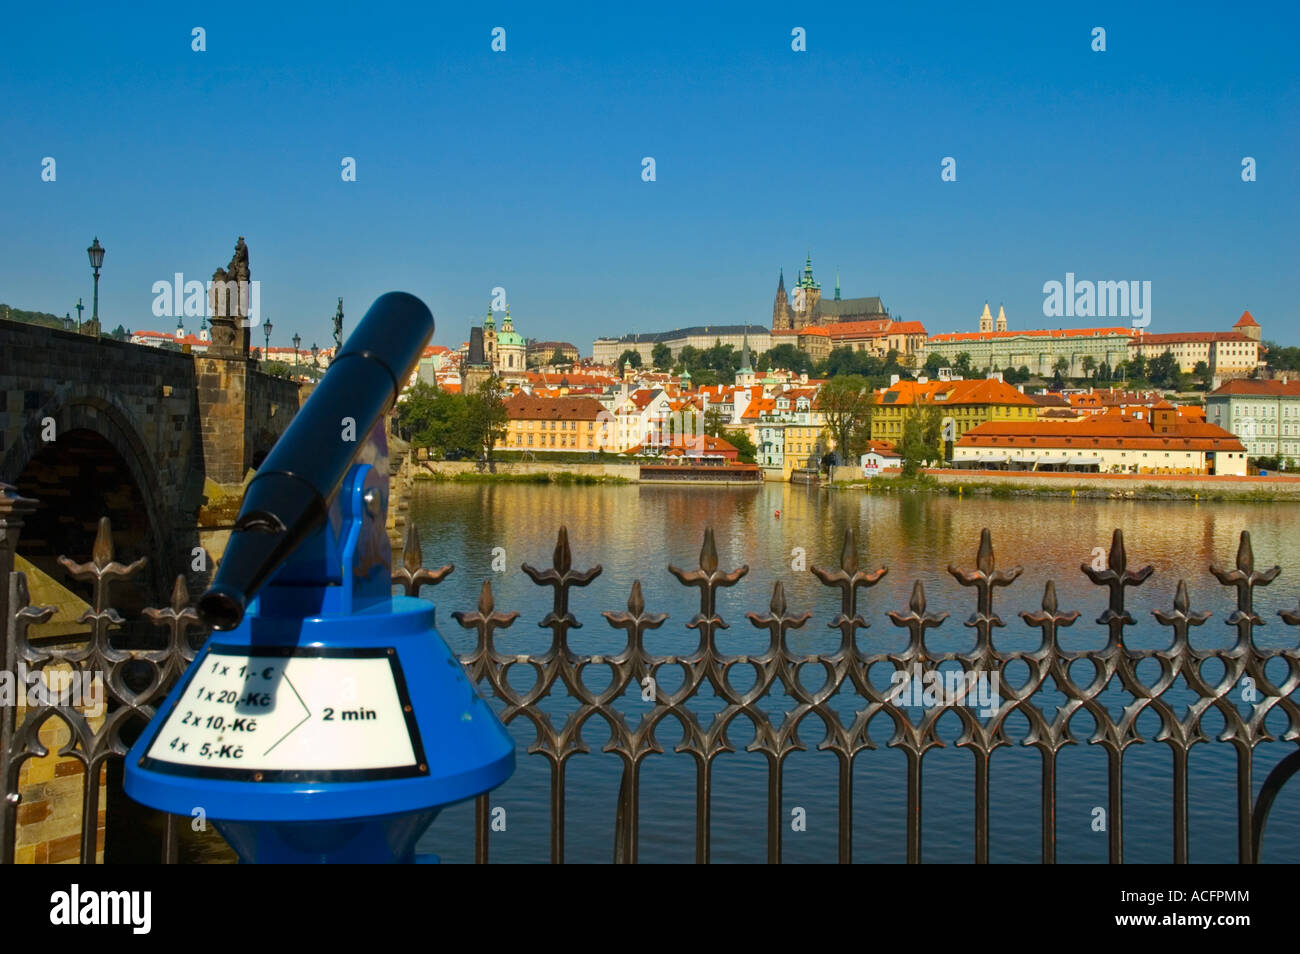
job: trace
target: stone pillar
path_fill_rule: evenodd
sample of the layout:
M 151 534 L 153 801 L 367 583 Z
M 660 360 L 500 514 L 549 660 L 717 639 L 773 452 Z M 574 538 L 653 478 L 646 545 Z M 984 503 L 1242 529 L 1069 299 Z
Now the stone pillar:
M 195 355 L 194 360 L 198 402 L 199 428 L 205 477 L 220 484 L 240 484 L 251 463 L 246 445 L 246 419 L 248 404 L 246 392 L 249 364 L 244 358 Z

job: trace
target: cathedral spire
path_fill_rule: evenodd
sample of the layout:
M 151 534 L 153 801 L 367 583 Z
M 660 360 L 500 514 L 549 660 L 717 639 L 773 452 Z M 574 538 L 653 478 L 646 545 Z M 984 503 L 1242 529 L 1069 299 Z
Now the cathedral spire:
M 784 284 L 783 268 L 781 268 L 774 303 L 772 325 L 772 330 L 788 330 L 792 327 L 787 294 Z
M 841 300 L 840 278 L 838 270 L 836 270 L 834 300 L 839 301 Z

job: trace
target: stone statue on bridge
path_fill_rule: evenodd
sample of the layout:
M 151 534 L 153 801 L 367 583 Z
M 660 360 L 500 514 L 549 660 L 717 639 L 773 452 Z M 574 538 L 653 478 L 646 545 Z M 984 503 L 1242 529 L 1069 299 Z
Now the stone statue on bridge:
M 220 356 L 249 355 L 250 330 L 247 324 L 250 280 L 249 253 L 244 239 L 241 235 L 237 241 L 234 254 L 227 267 L 215 269 L 209 289 L 209 308 L 212 326 L 210 352 Z

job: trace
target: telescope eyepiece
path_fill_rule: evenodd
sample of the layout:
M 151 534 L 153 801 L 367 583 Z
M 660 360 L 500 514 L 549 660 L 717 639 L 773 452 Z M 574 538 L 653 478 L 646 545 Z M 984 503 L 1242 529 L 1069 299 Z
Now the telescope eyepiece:
M 235 629 L 243 619 L 246 605 L 243 595 L 237 589 L 217 583 L 207 590 L 198 601 L 197 610 L 204 623 L 219 631 L 227 631 Z

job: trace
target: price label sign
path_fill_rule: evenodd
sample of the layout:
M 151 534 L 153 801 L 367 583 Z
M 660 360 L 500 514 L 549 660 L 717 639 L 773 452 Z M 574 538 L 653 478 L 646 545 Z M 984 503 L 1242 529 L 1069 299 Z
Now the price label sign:
M 386 649 L 331 649 L 307 647 L 272 649 L 212 645 L 203 655 L 147 751 L 143 767 L 162 772 L 257 781 L 353 781 L 422 775 L 428 770 L 401 670 L 393 653 Z

